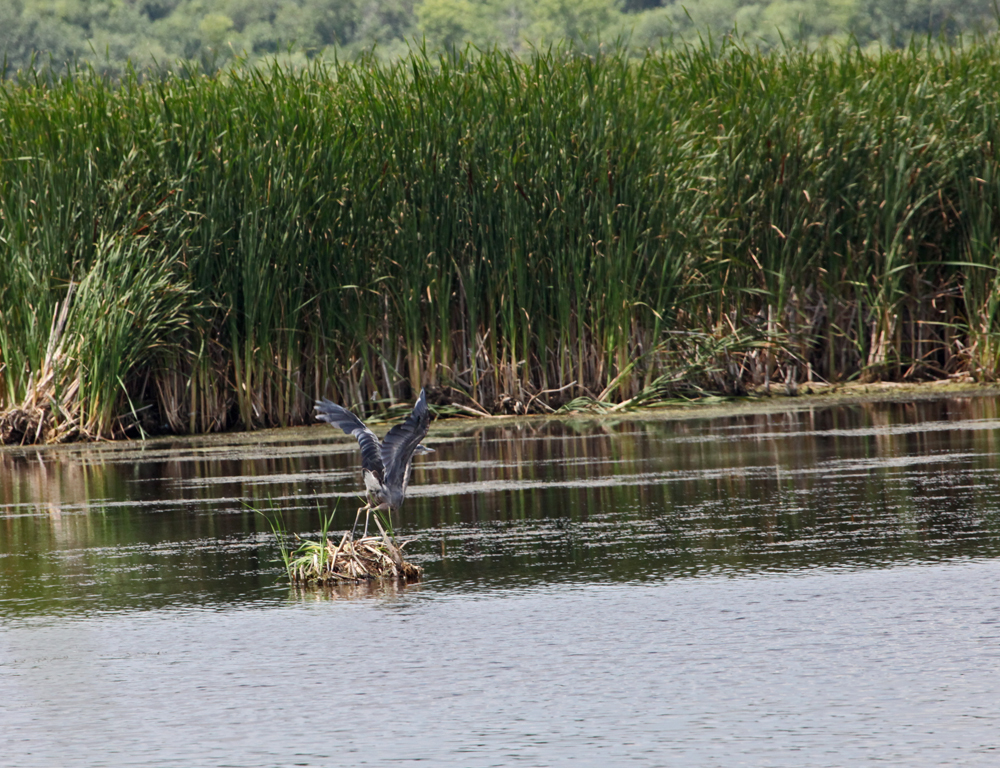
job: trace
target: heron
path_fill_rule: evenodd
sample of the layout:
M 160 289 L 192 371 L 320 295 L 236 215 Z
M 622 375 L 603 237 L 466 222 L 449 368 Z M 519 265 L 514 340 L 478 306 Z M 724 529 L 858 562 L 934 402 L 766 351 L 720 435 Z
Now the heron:
M 425 393 L 422 389 L 412 411 L 403 422 L 391 428 L 382 441 L 352 412 L 326 399 L 316 401 L 317 419 L 337 427 L 356 438 L 360 446 L 362 457 L 362 472 L 368 498 L 366 506 L 358 509 L 352 533 L 352 540 L 361 512 L 367 513 L 363 537 L 367 536 L 369 517 L 373 510 L 388 510 L 390 515 L 402 505 L 412 470 L 413 455 L 430 453 L 434 450 L 421 444 L 428 431 L 429 415 Z

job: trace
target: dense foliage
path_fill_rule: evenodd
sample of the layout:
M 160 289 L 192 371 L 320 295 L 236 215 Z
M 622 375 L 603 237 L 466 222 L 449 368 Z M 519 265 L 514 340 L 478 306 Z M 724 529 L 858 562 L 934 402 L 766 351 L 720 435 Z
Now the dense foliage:
M 904 44 L 913 35 L 952 35 L 995 27 L 993 0 L 225 0 L 223 0 L 4 0 L 0 5 L 0 49 L 10 70 L 27 69 L 33 60 L 62 69 L 67 63 L 84 61 L 109 74 L 122 75 L 129 61 L 138 69 L 189 60 L 220 67 L 237 57 L 253 60 L 276 58 L 300 64 L 314 57 L 350 59 L 374 48 L 380 58 L 396 58 L 425 43 L 431 51 L 471 43 L 481 47 L 501 46 L 520 54 L 566 39 L 593 50 L 600 42 L 628 39 L 634 51 L 708 34 L 717 37 L 733 30 L 765 48 L 789 41 L 802 43 L 853 36 L 859 43 Z
M 0 410 L 17 409 L 7 423 L 7 439 L 112 433 L 131 422 L 191 432 L 308 421 L 317 395 L 376 409 L 425 385 L 470 407 L 548 409 L 577 397 L 631 404 L 684 391 L 740 391 L 745 385 L 861 376 L 899 379 L 968 373 L 989 380 L 1000 371 L 1000 44 L 992 38 L 962 47 L 918 48 L 882 53 L 691 48 L 634 60 L 624 51 L 594 56 L 559 51 L 520 59 L 508 53 L 292 68 L 126 79 L 117 86 L 100 77 L 6 82 L 0 93 Z

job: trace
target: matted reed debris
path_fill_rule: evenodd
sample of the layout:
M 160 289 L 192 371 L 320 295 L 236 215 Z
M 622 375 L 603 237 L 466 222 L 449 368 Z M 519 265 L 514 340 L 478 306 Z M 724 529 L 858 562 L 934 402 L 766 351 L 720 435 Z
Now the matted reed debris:
M 336 508 L 327 515 L 320 515 L 319 541 L 304 539 L 297 534 L 290 536 L 281 511 L 272 504 L 270 514 L 243 502 L 250 509 L 263 516 L 274 534 L 286 573 L 292 583 L 305 586 L 312 585 L 355 584 L 380 580 L 418 581 L 422 574 L 422 569 L 402 559 L 404 543 L 398 543 L 394 537 L 391 521 L 387 520 L 388 534 L 377 511 L 371 517 L 378 529 L 380 535 L 365 536 L 355 541 L 352 531 L 347 531 L 338 539 L 328 535 L 336 512 Z M 288 546 L 291 538 L 298 542 L 294 550 Z
M 287 563 L 287 571 L 293 583 L 308 584 L 357 583 L 367 581 L 390 579 L 409 581 L 419 580 L 423 569 L 404 560 L 402 549 L 404 545 L 395 543 L 380 527 L 381 535 L 367 536 L 354 541 L 350 531 L 346 531 L 335 546 L 334 541 L 324 535 L 321 542 L 303 541 Z

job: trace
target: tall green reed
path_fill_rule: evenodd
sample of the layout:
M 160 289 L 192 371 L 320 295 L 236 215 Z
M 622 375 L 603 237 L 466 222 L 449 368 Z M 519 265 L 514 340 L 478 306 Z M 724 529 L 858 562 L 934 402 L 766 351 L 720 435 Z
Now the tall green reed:
M 147 427 L 193 432 L 306 422 L 315 396 L 329 396 L 368 411 L 391 407 L 426 384 L 479 407 L 552 409 L 577 397 L 632 404 L 680 391 L 741 391 L 743 386 L 825 379 L 997 375 L 997 104 L 989 95 L 999 73 L 996 40 L 984 39 L 950 48 L 929 45 L 871 55 L 853 48 L 764 54 L 727 42 L 632 58 L 622 49 L 591 56 L 560 48 L 523 59 L 493 50 L 432 58 L 419 51 L 401 61 L 203 73 L 195 69 L 112 84 L 86 71 L 54 83 L 23 77 L 2 84 L 0 117 L 0 411 L 31 404 L 92 434 L 119 434 L 140 418 Z

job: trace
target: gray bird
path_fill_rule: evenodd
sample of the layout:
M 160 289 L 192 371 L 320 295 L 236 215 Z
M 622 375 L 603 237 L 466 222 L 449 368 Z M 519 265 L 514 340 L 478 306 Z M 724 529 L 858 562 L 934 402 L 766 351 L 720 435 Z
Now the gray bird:
M 398 510 L 403 501 L 412 470 L 412 457 L 417 454 L 430 453 L 434 450 L 420 444 L 428 432 L 429 414 L 424 390 L 421 391 L 413 410 L 405 420 L 391 428 L 381 443 L 372 431 L 351 412 L 329 400 L 323 399 L 316 402 L 317 419 L 338 427 L 358 440 L 361 449 L 363 478 L 368 495 L 368 505 L 358 509 L 352 536 L 362 511 L 366 512 L 365 537 L 371 510 Z

